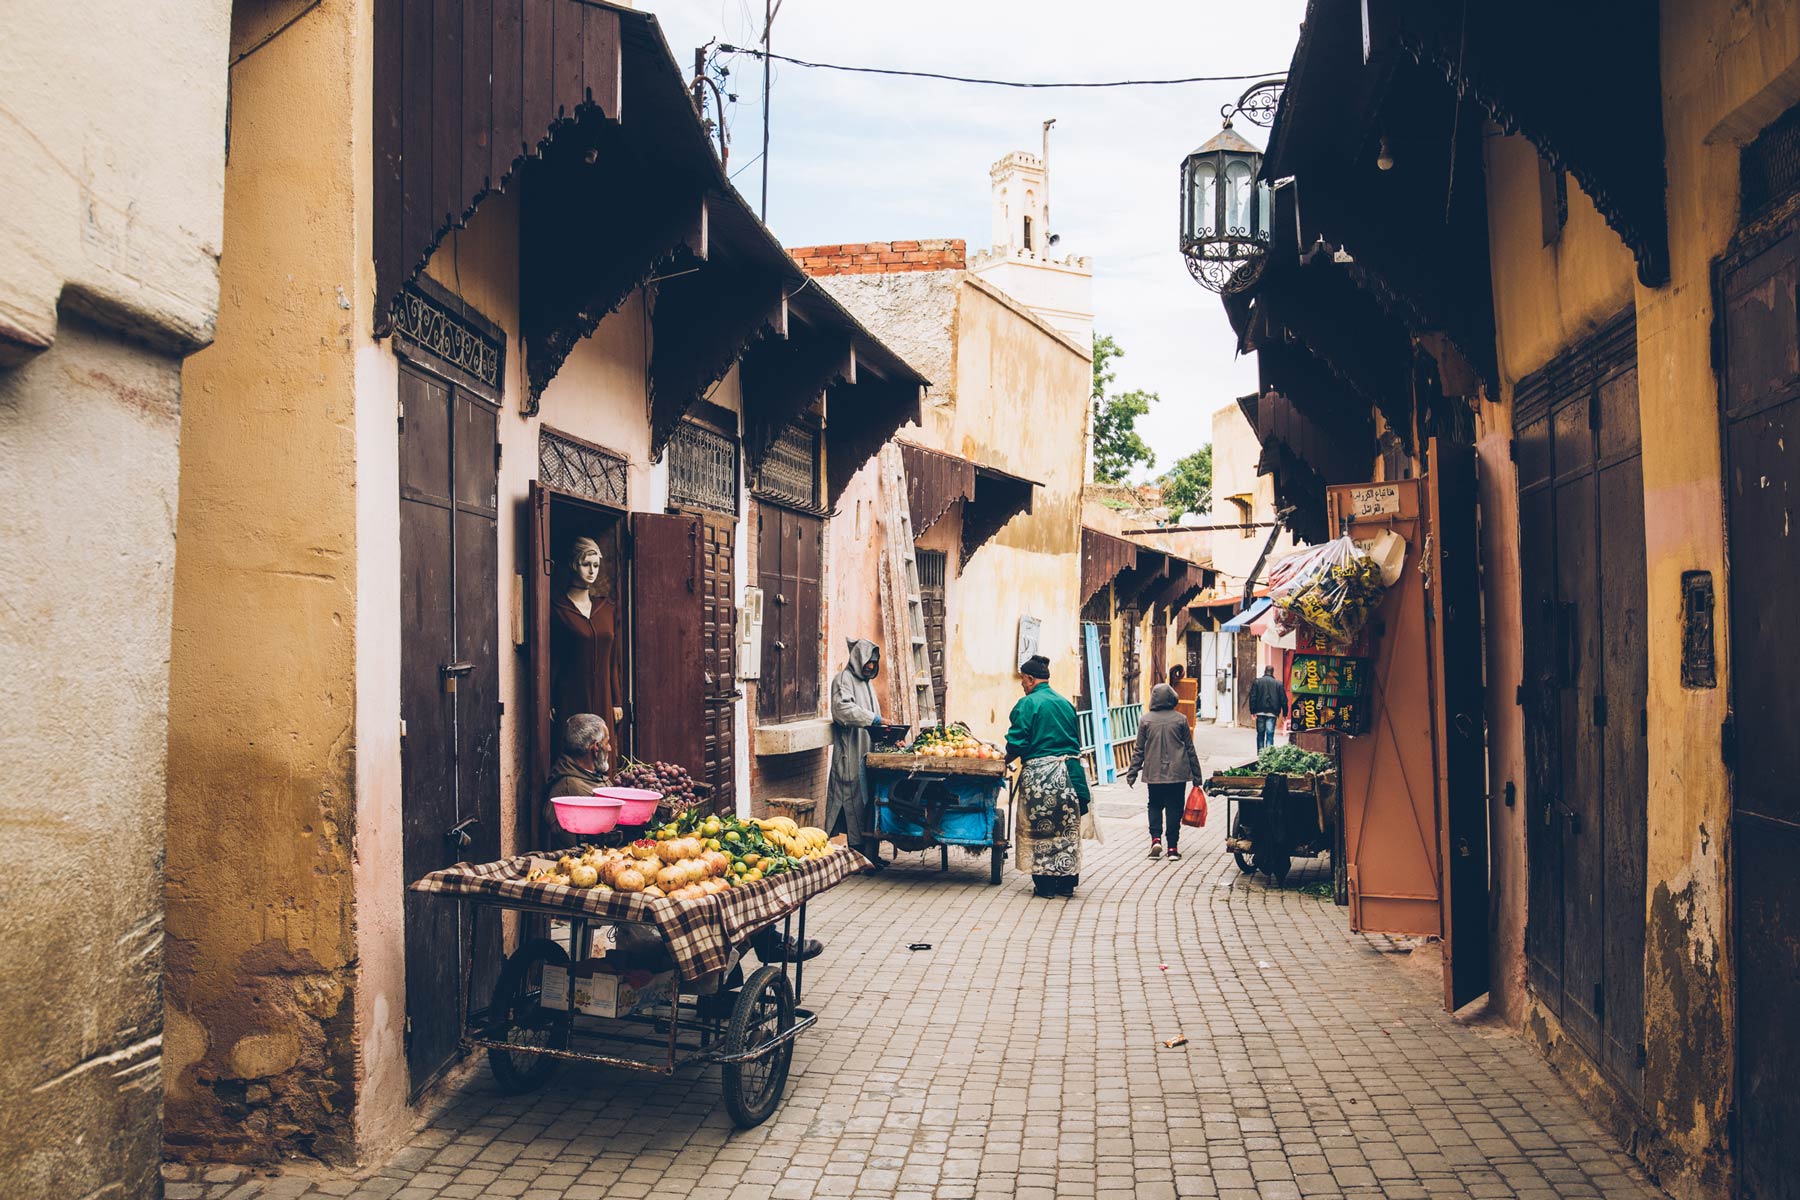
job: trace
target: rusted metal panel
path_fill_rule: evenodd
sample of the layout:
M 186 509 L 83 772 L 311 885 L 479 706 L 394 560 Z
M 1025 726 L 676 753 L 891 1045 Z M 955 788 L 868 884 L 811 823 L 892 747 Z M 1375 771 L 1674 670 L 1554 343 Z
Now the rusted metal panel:
M 522 565 L 527 621 L 527 667 L 532 689 L 530 770 L 527 775 L 533 796 L 540 795 L 549 782 L 548 773 L 553 754 L 555 733 L 552 713 L 551 608 L 555 569 L 549 493 L 543 484 L 534 479 L 528 486 L 526 559 Z M 518 820 L 528 846 L 548 847 L 539 804 L 529 804 Z M 601 714 L 609 723 L 613 714 Z
M 500 188 L 524 150 L 523 131 L 523 7 L 527 0 L 492 0 L 492 92 L 490 106 L 492 125 L 488 171 L 490 186 Z
M 703 541 L 699 515 L 638 513 L 630 514 L 633 549 L 631 578 L 634 726 L 637 758 L 675 763 L 693 772 L 704 764 L 703 736 L 695 699 L 706 695 L 701 647 L 703 616 L 702 577 Z
M 1522 675 L 1519 698 L 1523 710 L 1526 772 L 1524 795 L 1528 877 L 1526 949 L 1531 986 L 1552 1012 L 1560 1012 L 1562 991 L 1563 902 L 1562 897 L 1560 794 L 1560 741 L 1556 728 L 1561 670 L 1556 657 L 1556 525 L 1550 478 L 1548 410 L 1542 410 L 1534 421 L 1519 427 L 1520 537 L 1522 596 Z
M 457 201 L 465 207 L 473 204 L 490 186 L 493 156 L 494 128 L 494 90 L 491 86 L 466 88 L 461 103 L 461 175 Z M 461 79 L 490 79 L 494 68 L 493 0 L 462 0 Z
M 823 628 L 820 568 L 823 523 L 819 517 L 759 501 L 759 583 L 764 593 L 765 610 L 762 675 L 758 690 L 758 719 L 768 724 L 817 716 L 820 697 L 819 631 Z
M 465 205 L 461 190 L 462 112 L 464 97 L 462 69 L 462 0 L 434 0 L 432 23 L 431 106 L 432 176 L 429 218 L 435 230 L 444 230 L 460 220 Z
M 975 465 L 967 459 L 899 441 L 905 472 L 909 512 L 914 536 L 923 536 L 956 502 L 974 500 L 976 486 Z
M 1800 554 L 1792 529 L 1793 496 L 1800 491 L 1800 340 L 1796 317 L 1796 278 L 1800 241 L 1791 231 L 1758 254 L 1732 266 L 1721 278 L 1726 338 L 1725 482 L 1731 571 L 1728 586 L 1731 707 L 1734 732 L 1726 747 L 1733 778 L 1732 862 L 1736 976 L 1736 1142 L 1743 1195 L 1764 1200 L 1800 1198 L 1800 1176 L 1794 1172 L 1793 1132 L 1800 1123 L 1800 1025 L 1794 1014 L 1795 982 L 1800 976 L 1800 794 L 1792 782 L 1800 776 L 1800 695 L 1792 685 L 1792 665 L 1800 656 L 1793 597 L 1800 592 Z
M 818 516 L 789 512 L 784 519 L 784 526 L 794 529 L 795 574 L 798 596 L 796 617 L 795 712 L 798 717 L 815 717 L 821 710 L 821 632 L 824 628 L 822 573 L 824 522 Z
M 1368 539 L 1390 529 L 1406 543 L 1406 567 L 1399 583 L 1385 591 L 1371 623 L 1380 633 L 1374 640 L 1375 675 L 1380 702 L 1374 711 L 1375 727 L 1366 735 L 1340 739 L 1345 854 L 1349 875 L 1350 926 L 1356 931 L 1438 936 L 1442 933 L 1439 817 L 1431 737 L 1434 701 L 1430 674 L 1424 573 L 1416 569 L 1426 541 L 1421 480 L 1397 481 L 1399 511 L 1350 522 L 1351 536 Z M 1351 511 L 1351 484 L 1327 490 L 1327 523 L 1336 530 Z M 1239 686 L 1239 702 L 1247 723 L 1247 686 Z M 1254 644 L 1254 638 L 1240 634 L 1237 645 Z M 1251 678 L 1241 661 L 1239 679 Z

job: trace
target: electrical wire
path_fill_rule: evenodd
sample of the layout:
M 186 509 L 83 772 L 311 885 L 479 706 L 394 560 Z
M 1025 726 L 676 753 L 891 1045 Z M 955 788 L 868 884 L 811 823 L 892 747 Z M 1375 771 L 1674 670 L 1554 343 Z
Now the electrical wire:
M 1182 77 L 1178 78 L 1099 81 L 1018 81 L 959 76 L 944 73 L 846 65 L 809 61 L 721 43 L 720 52 L 744 54 L 757 58 L 765 58 L 801 67 L 853 73 L 928 79 L 976 85 L 1025 89 L 1096 89 L 1153 86 L 1167 86 L 1221 82 L 1241 82 L 1266 79 L 1279 72 Z

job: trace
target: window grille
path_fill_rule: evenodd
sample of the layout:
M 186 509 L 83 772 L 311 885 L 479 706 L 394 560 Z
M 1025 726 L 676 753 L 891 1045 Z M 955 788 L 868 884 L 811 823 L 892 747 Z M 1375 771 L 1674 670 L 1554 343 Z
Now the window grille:
M 946 574 L 947 556 L 945 552 L 928 550 L 915 550 L 922 590 L 942 593 L 946 586 Z
M 778 436 L 765 456 L 757 475 L 757 490 L 760 496 L 805 510 L 820 510 L 819 461 L 819 429 L 815 426 L 799 422 L 789 424 Z
M 737 440 L 690 421 L 684 421 L 676 430 L 669 444 L 669 498 L 671 507 L 694 507 L 735 514 L 738 508 Z
M 1795 106 L 1769 125 L 1740 152 L 1741 218 L 1746 222 L 1800 189 L 1800 106 Z
M 627 457 L 573 439 L 540 426 L 539 444 L 539 484 L 591 500 L 622 507 L 627 505 L 629 463 Z

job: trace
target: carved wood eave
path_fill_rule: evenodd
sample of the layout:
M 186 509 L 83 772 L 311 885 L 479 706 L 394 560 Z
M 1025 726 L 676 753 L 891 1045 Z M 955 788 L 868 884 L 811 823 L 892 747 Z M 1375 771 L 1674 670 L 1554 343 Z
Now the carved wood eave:
M 708 265 L 699 271 L 674 277 L 658 285 L 653 304 L 654 347 L 650 363 L 651 461 L 657 461 L 684 415 L 736 365 L 751 345 L 761 340 L 786 338 L 786 301 L 781 281 L 754 267 L 736 268 Z
M 554 152 L 532 170 L 522 197 L 520 253 L 521 324 L 528 390 L 526 412 L 536 412 L 543 391 L 578 344 L 608 315 L 657 275 L 701 265 L 706 253 L 706 199 L 701 183 L 669 172 L 639 169 L 620 139 L 604 136 L 592 162 L 577 146 L 570 153 Z
M 760 469 L 764 459 L 785 426 L 810 408 L 830 387 L 857 382 L 855 346 L 847 334 L 796 325 L 786 339 L 765 339 L 746 351 L 740 373 L 742 386 L 745 435 L 744 449 L 753 472 Z
M 465 226 L 486 197 L 512 187 L 521 171 L 577 126 L 618 122 L 623 108 L 623 47 L 620 12 L 575 0 L 378 0 L 374 6 L 373 251 L 376 279 L 375 334 L 385 338 L 393 329 L 393 306 L 451 231 Z
M 1168 566 L 1168 558 L 1164 553 L 1145 548 L 1139 545 L 1136 565 L 1119 573 L 1113 580 L 1117 605 L 1120 609 L 1132 608 L 1142 612 L 1141 601 L 1150 588 L 1162 586 Z
M 993 540 L 1011 520 L 1032 510 L 1036 487 L 1031 481 L 984 471 L 977 467 L 974 494 L 969 503 L 965 504 L 959 561 L 965 566 L 979 549 Z
M 920 419 L 924 390 L 921 384 L 899 380 L 886 380 L 859 369 L 858 383 L 829 388 L 826 415 L 827 504 L 834 506 L 851 479 L 903 425 Z
M 1135 564 L 1137 556 L 1137 544 L 1083 525 L 1081 532 L 1081 604 L 1085 605 L 1100 590 L 1108 585 L 1122 572 L 1129 569 Z

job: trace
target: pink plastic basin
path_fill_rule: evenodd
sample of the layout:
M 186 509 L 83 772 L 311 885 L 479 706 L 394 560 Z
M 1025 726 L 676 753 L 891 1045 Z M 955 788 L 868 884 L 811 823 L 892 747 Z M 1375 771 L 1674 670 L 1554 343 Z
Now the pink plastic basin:
M 560 824 L 565 831 L 575 834 L 593 834 L 611 832 L 619 822 L 622 803 L 616 799 L 593 796 L 573 796 L 569 797 L 554 797 L 551 801 Z
M 618 823 L 631 826 L 642 825 L 653 819 L 656 808 L 662 798 L 662 793 L 645 789 L 618 787 L 603 787 L 595 790 L 595 797 L 620 801 L 623 806 L 619 812 Z

